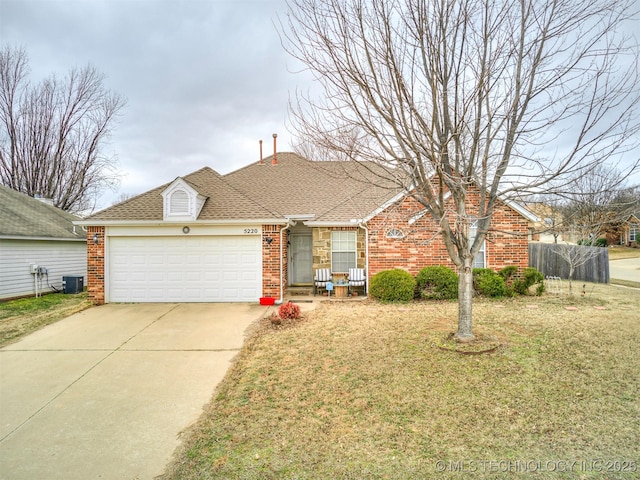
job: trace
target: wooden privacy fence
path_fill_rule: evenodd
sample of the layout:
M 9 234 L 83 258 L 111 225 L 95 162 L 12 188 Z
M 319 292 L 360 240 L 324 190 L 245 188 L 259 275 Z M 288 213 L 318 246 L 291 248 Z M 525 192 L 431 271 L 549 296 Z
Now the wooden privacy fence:
M 559 277 L 563 279 L 569 279 L 570 269 L 570 263 L 564 257 L 571 258 L 575 266 L 572 280 L 600 283 L 609 283 L 610 278 L 608 248 L 560 244 L 553 244 L 529 242 L 529 266 L 535 268 L 542 273 L 545 277 L 550 276 Z

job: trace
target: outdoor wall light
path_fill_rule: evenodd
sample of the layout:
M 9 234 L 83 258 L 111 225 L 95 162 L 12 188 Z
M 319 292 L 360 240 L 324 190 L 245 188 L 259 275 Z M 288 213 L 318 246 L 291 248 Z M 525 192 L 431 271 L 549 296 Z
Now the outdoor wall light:
M 93 236 L 93 241 L 95 245 L 98 245 L 99 243 L 99 238 L 97 233 L 96 232 Z
M 273 238 L 268 236 L 264 238 L 264 241 L 269 245 L 273 242 Z

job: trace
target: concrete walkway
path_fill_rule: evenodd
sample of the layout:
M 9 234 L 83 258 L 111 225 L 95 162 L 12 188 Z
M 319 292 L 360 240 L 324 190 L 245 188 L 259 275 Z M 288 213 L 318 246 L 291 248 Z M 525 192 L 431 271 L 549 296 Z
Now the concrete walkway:
M 179 433 L 197 419 L 243 343 L 246 328 L 267 311 L 264 306 L 244 304 L 124 304 L 95 307 L 60 321 L 0 350 L 0 478 L 5 480 L 34 479 L 150 479 L 162 473 L 179 442 Z
M 640 258 L 629 258 L 631 259 L 610 260 L 610 278 L 629 281 L 640 282 Z

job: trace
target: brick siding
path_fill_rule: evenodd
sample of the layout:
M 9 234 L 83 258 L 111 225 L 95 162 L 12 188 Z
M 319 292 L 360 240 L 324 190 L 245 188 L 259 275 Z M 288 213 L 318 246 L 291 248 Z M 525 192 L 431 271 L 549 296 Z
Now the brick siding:
M 280 270 L 281 266 L 285 266 L 283 273 L 283 283 L 285 287 L 288 283 L 287 274 L 288 239 L 286 229 L 283 233 L 283 258 L 280 260 L 280 232 L 281 226 L 277 225 L 262 225 L 262 296 L 267 297 L 280 298 L 285 292 L 281 291 L 280 276 Z M 271 243 L 267 243 L 267 237 L 272 239 Z
M 380 271 L 396 268 L 404 269 L 415 275 L 425 266 L 442 265 L 455 268 L 442 239 L 438 227 L 427 212 L 419 218 L 424 208 L 409 196 L 375 217 L 368 223 L 369 233 L 369 278 Z M 499 203 L 495 209 L 489 231 L 486 238 L 485 267 L 497 270 L 510 265 L 517 266 L 520 271 L 528 266 L 528 245 L 529 223 L 523 216 L 503 203 Z M 387 238 L 387 232 L 394 228 L 401 230 L 405 235 L 403 239 Z M 469 197 L 468 212 L 473 213 L 473 202 L 479 202 L 479 196 L 472 193 Z M 407 221 L 412 218 L 418 219 L 412 224 Z
M 96 305 L 101 305 L 105 303 L 105 267 L 104 263 L 105 257 L 105 228 L 102 226 L 89 226 L 87 229 L 87 291 L 89 300 Z M 93 237 L 97 234 L 98 238 L 98 244 L 95 243 Z

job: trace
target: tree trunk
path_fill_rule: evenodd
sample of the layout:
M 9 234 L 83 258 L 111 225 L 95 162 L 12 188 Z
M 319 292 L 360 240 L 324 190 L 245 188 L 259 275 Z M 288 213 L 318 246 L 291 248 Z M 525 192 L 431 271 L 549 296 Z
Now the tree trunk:
M 473 279 L 472 268 L 469 264 L 460 270 L 459 277 L 459 293 L 458 297 L 459 301 L 458 330 L 455 337 L 459 342 L 470 342 L 475 338 L 472 332 L 472 312 L 473 290 Z

